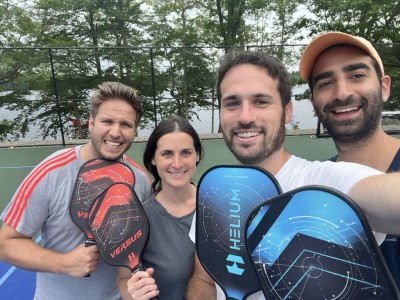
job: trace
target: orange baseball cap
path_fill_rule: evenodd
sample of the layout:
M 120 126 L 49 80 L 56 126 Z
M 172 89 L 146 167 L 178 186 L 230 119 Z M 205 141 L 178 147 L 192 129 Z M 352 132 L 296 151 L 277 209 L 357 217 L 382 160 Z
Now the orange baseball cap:
M 312 40 L 308 45 L 304 51 L 301 58 L 299 66 L 300 75 L 303 80 L 308 81 L 311 72 L 314 64 L 319 55 L 326 49 L 334 45 L 343 44 L 351 45 L 361 49 L 376 60 L 380 67 L 383 76 L 384 72 L 383 64 L 379 55 L 370 42 L 365 39 L 361 37 L 353 36 L 340 32 L 329 32 L 321 35 Z

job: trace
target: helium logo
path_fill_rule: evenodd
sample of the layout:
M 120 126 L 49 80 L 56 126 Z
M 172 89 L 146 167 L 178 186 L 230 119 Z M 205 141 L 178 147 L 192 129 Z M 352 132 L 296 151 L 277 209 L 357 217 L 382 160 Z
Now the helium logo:
M 235 255 L 229 254 L 226 260 L 234 263 L 231 265 L 226 265 L 227 269 L 229 273 L 239 275 L 239 276 L 243 274 L 244 270 L 243 268 L 239 268 L 237 264 L 239 263 L 244 264 L 242 257 Z
M 230 210 L 229 219 L 230 223 L 229 228 L 230 244 L 229 248 L 235 251 L 235 250 L 240 251 L 240 238 L 241 234 L 240 227 L 241 223 L 240 214 L 240 201 L 239 194 L 240 190 L 236 189 L 231 189 L 233 196 L 230 200 Z M 233 265 L 226 265 L 228 272 L 233 274 L 240 275 L 244 272 L 244 268 L 239 268 L 237 264 L 245 264 L 241 256 L 232 254 L 229 254 L 226 259 L 226 261 L 233 262 Z

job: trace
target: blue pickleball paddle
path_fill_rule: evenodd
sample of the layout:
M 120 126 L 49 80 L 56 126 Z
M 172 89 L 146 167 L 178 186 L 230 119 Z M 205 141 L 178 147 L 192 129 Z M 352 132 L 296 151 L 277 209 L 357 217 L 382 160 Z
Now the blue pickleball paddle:
M 275 178 L 265 170 L 257 167 L 239 166 L 217 166 L 208 170 L 201 178 L 198 185 L 197 194 L 196 221 L 196 248 L 199 259 L 205 269 L 209 274 L 221 287 L 226 295 L 227 299 L 243 299 L 248 295 L 261 289 L 255 272 L 246 251 L 244 242 L 245 234 L 245 222 L 249 213 L 260 203 L 269 198 L 274 197 L 281 193 L 281 189 Z
M 400 299 L 400 295 L 383 258 L 374 236 L 362 211 L 349 197 L 336 190 L 319 186 L 308 186 L 291 191 L 266 201 L 255 208 L 246 222 L 246 246 L 250 258 L 260 281 L 265 298 L 273 300 L 284 299 L 335 299 L 339 300 L 360 299 Z

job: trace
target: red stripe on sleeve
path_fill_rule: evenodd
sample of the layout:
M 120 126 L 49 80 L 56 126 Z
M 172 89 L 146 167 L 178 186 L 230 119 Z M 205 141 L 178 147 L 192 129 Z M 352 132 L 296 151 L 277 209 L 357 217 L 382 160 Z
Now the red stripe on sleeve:
M 23 212 L 27 205 L 27 201 L 33 190 L 37 184 L 48 172 L 56 168 L 67 164 L 77 158 L 75 154 L 75 148 L 71 148 L 71 149 L 58 155 L 51 158 L 43 162 L 35 168 L 31 174 L 25 179 L 18 190 L 18 191 L 11 208 L 4 219 L 4 223 L 14 228 L 16 228 Z M 15 221 L 13 226 L 11 224 Z
M 134 161 L 132 159 L 125 155 L 125 158 L 134 166 L 143 172 L 144 172 L 144 173 L 147 177 L 149 181 L 150 185 L 151 184 L 151 180 L 149 176 L 145 170 L 139 165 Z

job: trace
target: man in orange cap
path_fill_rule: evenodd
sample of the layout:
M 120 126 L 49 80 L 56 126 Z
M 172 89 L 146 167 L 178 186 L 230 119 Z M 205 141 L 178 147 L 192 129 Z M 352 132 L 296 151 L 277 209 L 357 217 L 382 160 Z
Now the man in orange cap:
M 370 42 L 362 38 L 339 32 L 330 32 L 321 35 L 311 41 L 302 54 L 299 68 L 301 77 L 308 82 L 311 93 L 310 99 L 313 105 L 318 118 L 331 135 L 338 151 L 338 155 L 330 159 L 334 161 L 344 161 L 360 163 L 374 168 L 384 172 L 391 172 L 400 170 L 400 140 L 385 133 L 381 125 L 381 115 L 383 103 L 388 100 L 390 93 L 390 77 L 384 74 L 384 67 L 379 55 Z M 397 284 L 400 288 L 400 243 L 395 236 L 388 236 L 381 247 L 388 265 Z

